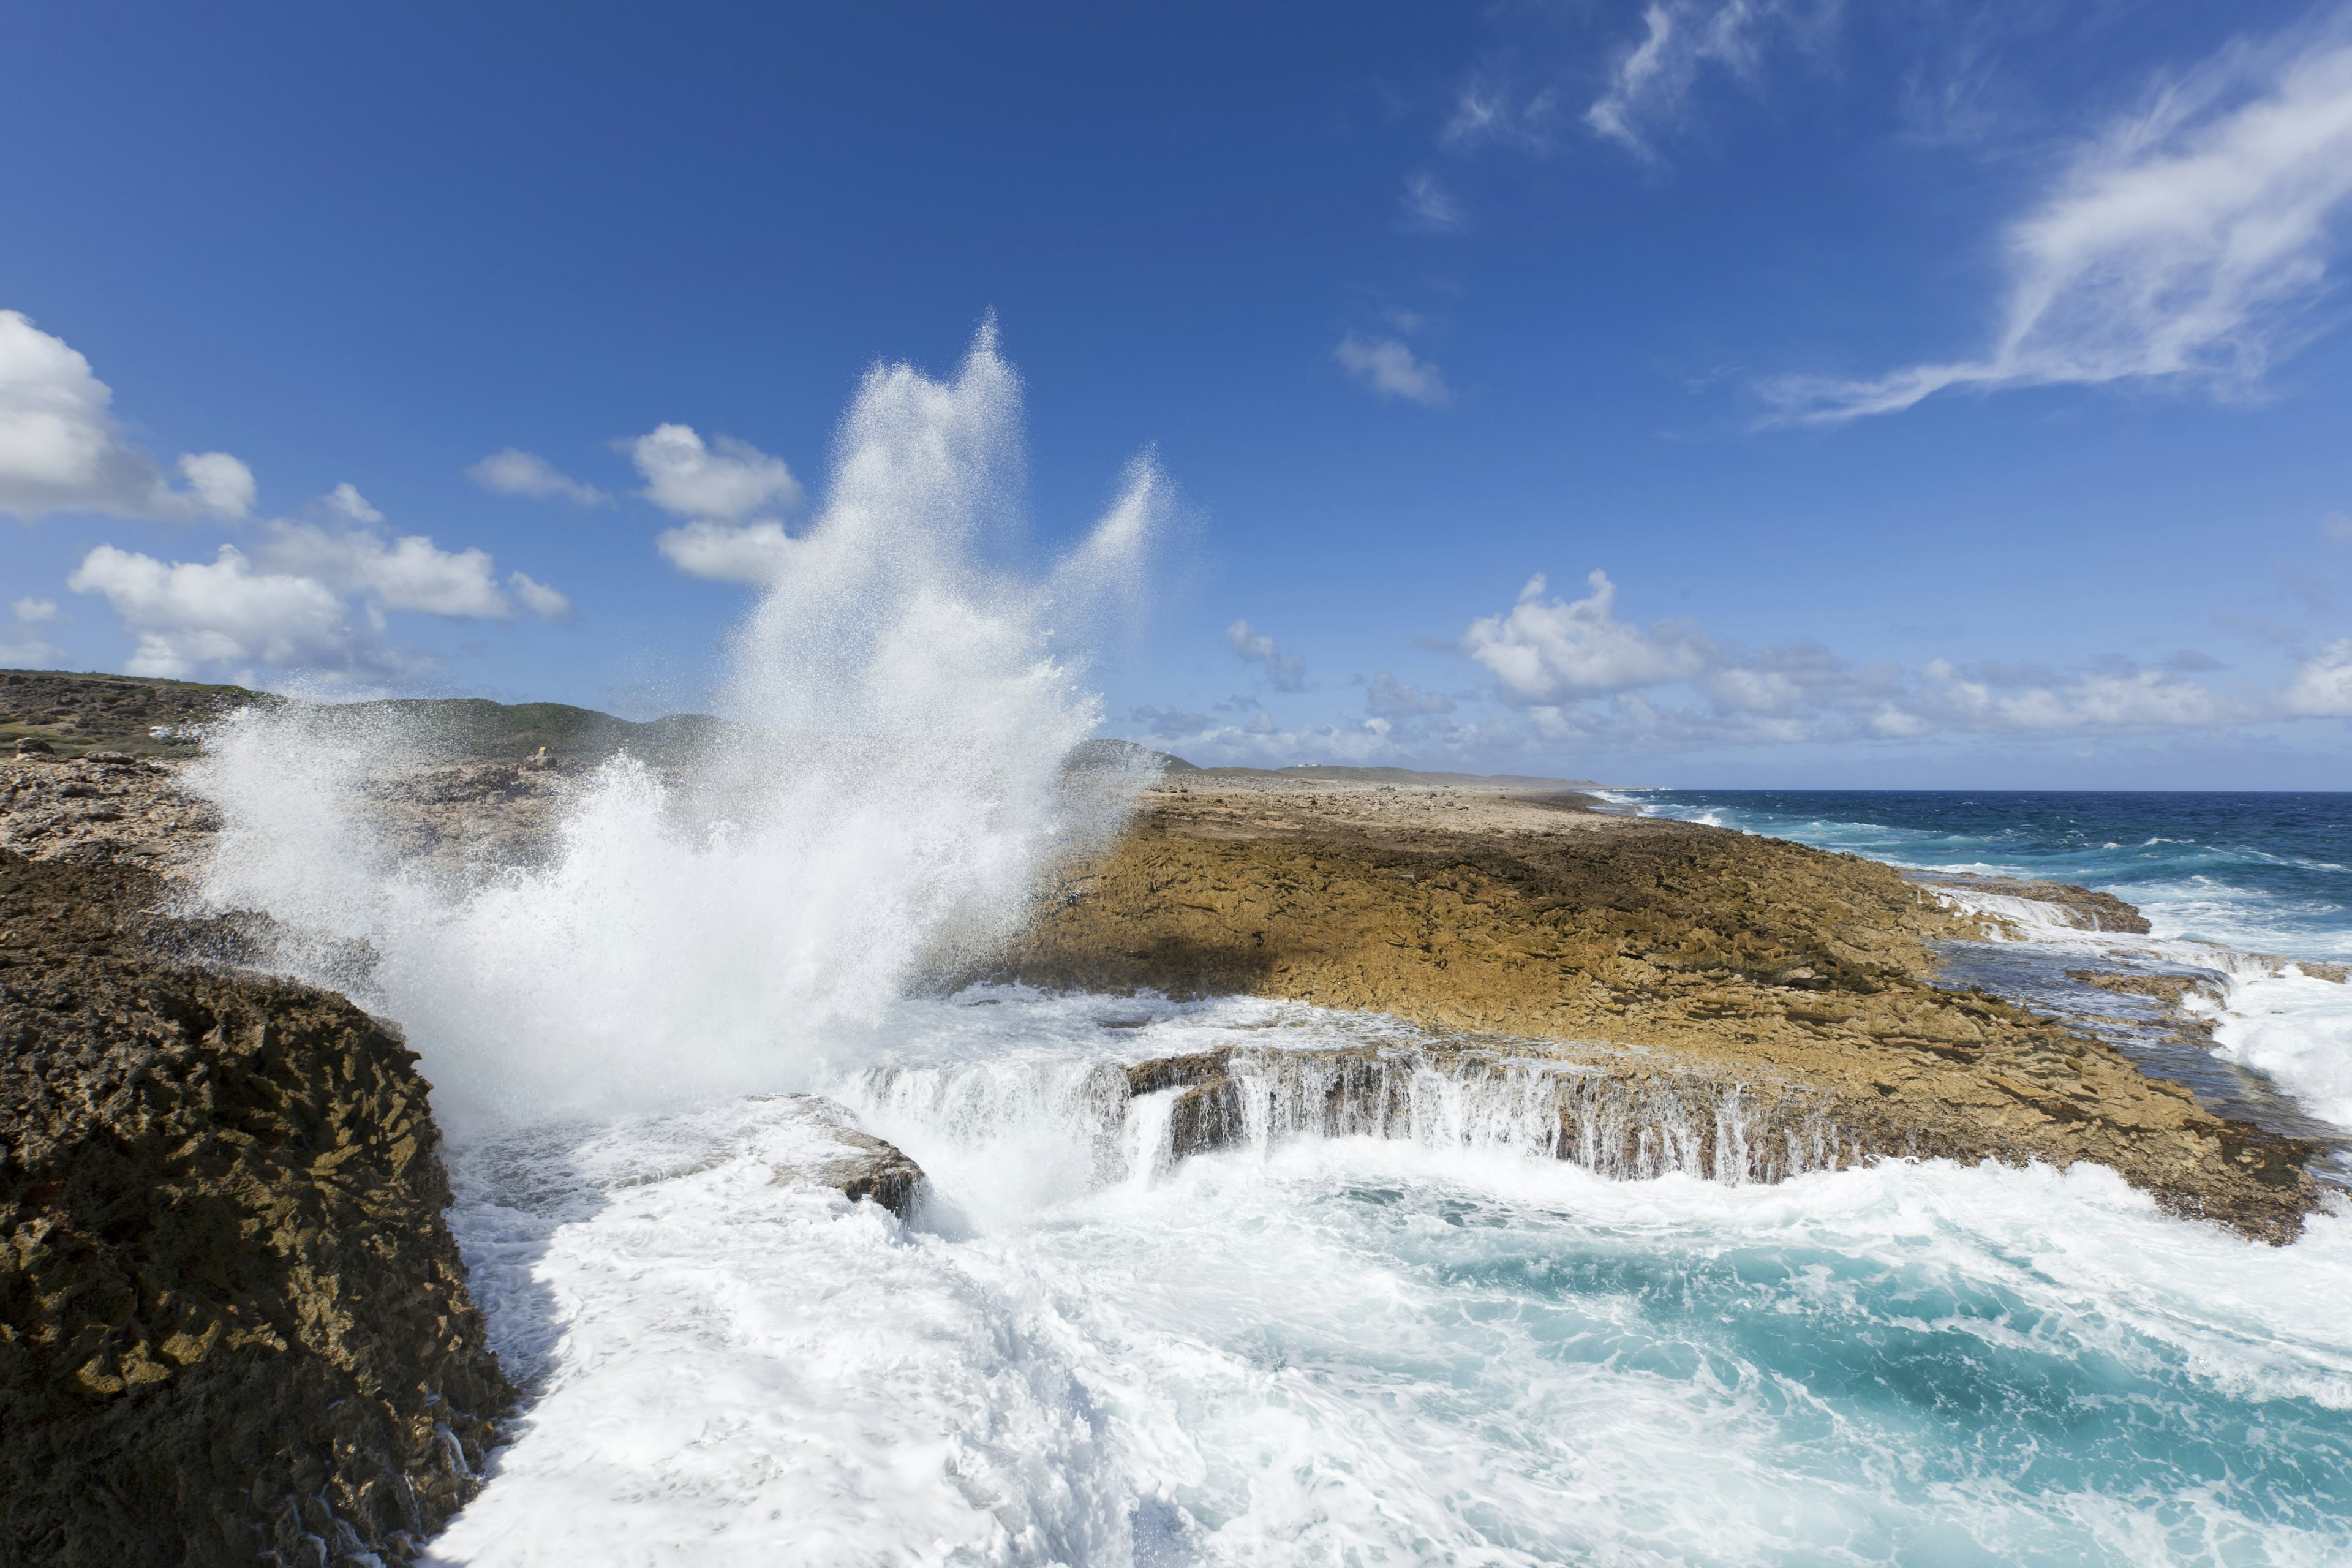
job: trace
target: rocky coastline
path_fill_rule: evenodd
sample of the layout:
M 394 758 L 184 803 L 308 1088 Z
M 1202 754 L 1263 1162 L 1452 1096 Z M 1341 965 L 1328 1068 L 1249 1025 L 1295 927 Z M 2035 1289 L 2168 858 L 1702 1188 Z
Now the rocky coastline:
M 1106 993 L 1240 994 L 1397 1016 L 1427 1032 L 1415 1047 L 1316 1053 L 1230 1050 L 1132 1064 L 1124 1095 L 1163 1107 L 1176 1158 L 1288 1131 L 1426 1137 L 1431 1082 L 1538 1109 L 1543 1153 L 1629 1178 L 1671 1172 L 1759 1182 L 1888 1156 L 2109 1166 L 2167 1208 L 2277 1244 L 2320 1202 L 2310 1142 L 2221 1113 L 2085 1028 L 1939 979 L 1937 943 L 1984 936 L 1987 918 L 1880 864 L 1729 831 L 1599 811 L 1592 797 L 1540 781 L 1174 769 L 1109 850 L 1062 868 L 1024 931 L 988 965 L 951 977 Z M 75 719 L 81 746 L 34 735 L 0 765 L 0 1561 L 350 1564 L 406 1561 L 471 1494 L 516 1394 L 494 1357 L 442 1214 L 450 1196 L 424 1083 L 393 1022 L 246 965 L 247 925 L 173 916 L 218 825 L 164 737 L 135 752 L 87 742 L 105 721 Z M 535 857 L 571 789 L 614 732 L 589 723 L 468 713 L 497 746 L 418 757 L 373 795 L 388 842 L 449 870 Z M 815 1101 L 839 1148 L 822 1168 L 778 1173 L 913 1214 L 925 1179 L 902 1153 Z M 2087 890 L 2038 883 L 1975 890 L 2052 907 L 2088 931 L 2146 930 L 2129 905 Z M 2084 973 L 2086 985 L 2176 1006 L 2195 980 Z M 198 699 L 103 692 L 141 711 Z
M 37 860 L 0 849 L 0 1561 L 28 1563 L 354 1564 L 407 1560 L 471 1496 L 512 1394 L 491 1352 L 443 1214 L 451 1197 L 423 1081 L 395 1031 L 337 996 L 197 958 L 217 934 L 156 916 L 162 887 L 152 872 L 100 857 Z
M 1803 1102 L 1833 1168 L 1880 1156 L 2105 1164 L 2168 1207 L 2274 1243 L 2293 1239 L 2319 1199 L 2311 1143 L 2202 1109 L 2189 1088 L 2149 1075 L 2110 1043 L 1992 995 L 1939 986 L 1934 942 L 1983 936 L 1985 922 L 1881 864 L 1696 825 L 1602 814 L 1584 799 L 1514 785 L 1428 787 L 1193 774 L 1170 777 L 1112 853 L 1074 868 L 992 975 L 1054 988 L 1246 994 L 1390 1014 L 1464 1037 L 1463 1049 L 1545 1058 L 1680 1109 L 1650 1123 L 1711 1127 L 1731 1087 L 1776 1104 Z M 2113 931 L 2137 916 L 2116 900 L 2072 889 Z M 1203 1066 L 1193 1085 L 1213 1100 L 1231 1076 Z M 1233 1126 L 1230 1110 L 1187 1116 L 1182 1125 Z M 1724 1176 L 1709 1131 L 1696 1173 Z M 1610 1168 L 1638 1166 L 1636 1152 L 1604 1152 Z

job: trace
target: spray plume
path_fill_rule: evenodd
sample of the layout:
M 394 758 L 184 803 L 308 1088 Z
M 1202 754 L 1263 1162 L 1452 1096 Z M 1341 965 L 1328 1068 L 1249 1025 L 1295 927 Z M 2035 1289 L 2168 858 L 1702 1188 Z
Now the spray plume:
M 1127 768 L 1071 773 L 1065 762 L 1100 718 L 1066 635 L 1118 591 L 1133 592 L 1169 490 L 1145 458 L 1091 536 L 1041 580 L 990 567 L 982 553 L 1013 521 L 1020 486 L 1019 383 L 983 327 L 953 381 L 937 382 L 903 364 L 877 366 L 865 380 L 840 430 L 827 499 L 814 525 L 792 542 L 779 579 L 731 638 L 719 732 L 685 765 L 660 769 L 624 754 L 582 781 L 540 858 L 455 875 L 391 848 L 377 807 L 430 748 L 412 721 L 385 708 L 253 707 L 215 729 L 192 782 L 220 807 L 224 826 L 200 886 L 208 905 L 270 915 L 279 968 L 350 992 L 403 1024 L 456 1123 L 640 1110 L 743 1089 L 797 1087 L 854 1057 L 908 990 L 960 972 L 1013 931 L 1046 868 L 1112 833 L 1148 775 Z

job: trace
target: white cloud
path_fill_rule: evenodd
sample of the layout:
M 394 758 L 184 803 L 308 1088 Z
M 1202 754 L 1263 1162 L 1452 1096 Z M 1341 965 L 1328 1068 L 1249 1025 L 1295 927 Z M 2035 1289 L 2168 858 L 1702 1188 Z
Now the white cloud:
M 1234 621 L 1224 632 L 1225 642 L 1235 655 L 1244 660 L 1264 665 L 1268 684 L 1276 691 L 1296 692 L 1305 689 L 1304 657 L 1297 653 L 1283 655 L 1272 637 L 1255 632 L 1245 619 Z
M 2068 732 L 2158 730 L 2203 727 L 2264 717 L 2261 712 L 2230 701 L 2208 687 L 2160 669 L 2093 670 L 2048 683 L 2015 683 L 2006 689 L 1996 679 L 1975 677 L 1938 659 L 1925 667 L 1925 682 L 1912 703 L 1920 720 L 1939 728 L 2002 732 Z
M 2256 49 L 2232 49 L 2190 79 L 2164 88 L 2146 110 L 2116 126 L 2078 154 L 2041 205 L 2012 226 L 2006 237 L 2009 279 L 1999 333 L 1982 358 L 1913 366 L 1871 381 L 1787 378 L 1764 389 L 1793 421 L 1826 423 L 1906 408 L 1938 390 L 2158 379 L 2202 383 L 2226 391 L 2249 385 L 2312 329 L 2306 308 L 2325 287 L 2352 179 L 2352 45 L 2335 39 L 2313 47 L 2295 37 Z
M 657 507 L 677 517 L 699 521 L 737 522 L 771 507 L 791 509 L 802 500 L 802 488 L 784 462 L 733 437 L 719 436 L 708 445 L 692 427 L 679 424 L 663 424 L 647 435 L 620 443 L 647 483 L 640 493 Z
M 1590 574 L 1588 597 L 1572 602 L 1544 598 L 1548 581 L 1541 574 L 1529 580 L 1510 612 L 1474 622 L 1463 637 L 1462 650 L 1492 672 L 1506 700 L 1522 704 L 1546 703 L 1694 679 L 1709 668 L 1710 648 L 1689 626 L 1662 621 L 1646 631 L 1613 617 L 1614 585 L 1602 571 Z
M 255 548 L 258 563 L 269 572 L 316 580 L 336 595 L 365 596 L 381 609 L 417 612 L 452 618 L 511 619 L 517 613 L 516 600 L 531 612 L 551 620 L 570 614 L 570 603 L 562 594 L 517 572 L 506 579 L 514 599 L 502 591 L 491 553 L 480 548 L 446 551 L 426 535 L 407 535 L 389 542 L 371 526 L 384 520 L 383 513 L 346 481 L 319 501 L 317 510 L 342 521 L 342 527 L 281 519 L 267 523 Z
M 1655 129 L 1682 116 L 1697 77 L 1710 65 L 1752 81 L 1760 69 L 1763 52 L 1776 31 L 1807 32 L 1834 26 L 1842 11 L 1837 0 L 1821 0 L 1810 5 L 1795 0 L 1662 0 L 1644 8 L 1642 37 L 1620 58 L 1603 93 L 1588 108 L 1583 120 L 1591 131 L 1647 158 L 1656 158 Z
M 2336 510 L 2324 516 L 2319 524 L 2319 531 L 2324 538 L 2337 543 L 2352 543 L 2352 514 Z
M 384 515 L 374 507 L 349 482 L 341 482 L 320 502 L 324 509 L 352 522 L 362 524 L 373 524 L 383 521 Z
M 509 620 L 521 609 L 552 621 L 571 614 L 565 595 L 520 572 L 509 574 L 502 590 L 489 552 L 478 548 L 447 552 L 422 534 L 388 541 L 369 526 L 383 515 L 346 482 L 315 504 L 319 511 L 345 521 L 337 526 L 279 518 L 264 525 L 250 552 L 225 543 L 213 562 L 171 562 L 103 544 L 90 552 L 67 583 L 75 592 L 102 595 L 138 641 L 130 673 L 183 678 L 200 670 L 227 671 L 244 679 L 258 668 L 333 678 L 390 679 L 418 672 L 432 662 L 425 656 L 385 642 L 386 611 L 410 611 L 451 618 Z
M 497 493 L 542 499 L 560 499 L 585 506 L 600 505 L 609 499 L 598 489 L 568 477 L 540 456 L 508 446 L 469 466 L 464 472 L 479 486 Z
M 2352 638 L 2330 642 L 2299 666 L 2283 695 L 2283 704 L 2291 713 L 2311 717 L 2336 717 L 2352 719 Z
M 1401 209 L 1408 227 L 1426 232 L 1443 232 L 1462 228 L 1466 218 L 1459 203 L 1433 174 L 1424 171 L 1407 174 Z
M 241 460 L 223 452 L 182 455 L 175 465 L 185 480 L 196 512 L 223 519 L 241 519 L 249 513 L 257 496 L 257 485 L 251 471 Z M 185 515 L 177 492 L 165 491 L 163 509 L 153 515 L 176 517 Z
M 1532 153 L 1549 153 L 1556 142 L 1554 129 L 1559 108 L 1557 90 L 1548 88 L 1532 92 L 1523 100 L 1517 100 L 1507 83 L 1482 72 L 1473 77 L 1458 96 L 1454 111 L 1438 137 L 1442 145 L 1461 153 L 1487 142 L 1509 145 Z
M 779 523 L 771 521 L 738 525 L 698 520 L 662 532 L 656 541 L 658 551 L 683 572 L 704 578 L 767 587 L 781 580 L 796 545 Z
M 112 393 L 94 374 L 87 359 L 58 337 L 40 331 L 22 312 L 0 310 L 0 510 L 28 520 L 49 512 L 92 512 L 128 518 L 170 520 L 245 517 L 257 493 L 252 474 L 241 461 L 225 453 L 187 454 L 175 466 L 185 488 L 175 488 L 152 456 L 128 440 L 110 411 Z
M 368 530 L 332 531 L 308 523 L 281 520 L 270 523 L 257 549 L 265 565 L 273 571 L 317 580 L 336 593 L 369 595 L 388 609 L 415 611 L 454 618 L 509 619 L 515 611 L 498 585 L 492 556 L 478 547 L 453 552 L 439 549 L 428 536 L 412 535 L 389 542 Z
M 566 619 L 571 616 L 572 605 L 567 596 L 551 586 L 538 582 L 519 570 L 509 574 L 508 585 L 524 608 L 543 619 L 552 621 Z
M 2074 671 L 1936 660 L 1913 672 L 1893 664 L 1857 665 L 1811 641 L 1747 650 L 1708 638 L 1687 622 L 1658 622 L 1644 629 L 1614 617 L 1612 584 L 1596 571 L 1587 597 L 1569 604 L 1546 596 L 1542 577 L 1530 583 L 1511 612 L 1475 621 L 1456 647 L 1494 676 L 1493 697 L 1524 715 L 1525 735 L 1549 744 L 1574 742 L 1628 752 L 1682 751 L 1726 746 L 1913 738 L 1939 733 L 2070 735 L 2167 732 L 2352 712 L 2352 639 L 2331 645 L 2301 666 L 2283 690 L 2229 692 L 2189 677 L 2221 668 L 2204 656 L 2183 653 L 2158 668 L 2113 658 Z M 1696 702 L 1670 700 L 1675 687 L 1696 693 Z
M 26 596 L 15 600 L 11 606 L 12 615 L 17 622 L 26 625 L 37 625 L 47 623 L 56 619 L 59 614 L 58 606 L 55 601 Z
M 320 581 L 292 574 L 259 571 L 233 545 L 223 544 L 214 562 L 165 563 L 152 557 L 102 544 L 90 551 L 67 582 L 75 592 L 101 594 L 139 641 L 126 670 L 132 675 L 185 678 L 207 668 L 244 669 L 257 665 L 327 673 L 381 675 L 399 672 L 404 661 L 368 628 L 354 626 L 343 598 Z
M 1401 760 L 1403 754 L 1386 720 L 1375 717 L 1348 723 L 1313 724 L 1284 729 L 1261 710 L 1247 725 L 1221 721 L 1209 715 L 1145 707 L 1130 711 L 1128 727 L 1195 762 L 1280 766 L 1307 760 L 1347 765 L 1360 765 Z
M 1442 406 L 1454 396 L 1436 364 L 1419 359 L 1408 345 L 1397 338 L 1368 336 L 1350 331 L 1335 348 L 1334 356 L 1339 363 L 1360 381 L 1381 395 L 1402 397 L 1429 406 Z

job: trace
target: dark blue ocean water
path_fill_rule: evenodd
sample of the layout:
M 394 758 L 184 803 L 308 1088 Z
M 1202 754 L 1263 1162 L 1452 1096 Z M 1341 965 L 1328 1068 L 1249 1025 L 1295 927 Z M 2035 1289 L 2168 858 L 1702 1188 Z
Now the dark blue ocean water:
M 2352 793 L 2301 793 L 1656 790 L 1619 792 L 1616 797 L 1660 815 L 1730 826 L 1912 868 L 2049 879 L 2106 890 L 2141 908 L 2158 936 L 2200 939 L 2247 951 L 2315 959 L 2352 959 Z

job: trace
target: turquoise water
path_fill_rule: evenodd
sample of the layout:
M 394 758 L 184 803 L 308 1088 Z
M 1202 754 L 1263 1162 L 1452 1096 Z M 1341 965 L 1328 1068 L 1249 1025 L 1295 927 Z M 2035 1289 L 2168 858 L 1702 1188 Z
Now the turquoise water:
M 2042 878 L 2108 890 L 2142 908 L 2159 935 L 2201 939 L 2244 949 L 2318 959 L 2352 959 L 2352 793 L 1664 791 L 1622 792 L 1620 798 L 1662 815 L 1741 828 L 1909 867 Z
M 890 1018 L 881 1066 L 923 1091 L 882 1099 L 856 1074 L 829 1090 L 929 1173 L 931 1203 L 908 1225 L 791 1176 L 813 1159 L 788 1098 L 461 1149 L 454 1223 L 500 1345 L 540 1391 L 488 1488 L 435 1546 L 435 1563 L 484 1565 L 815 1563 L 1210 1568 L 1675 1564 L 1946 1567 L 2352 1564 L 2352 1222 L 2338 1199 L 2285 1248 L 2168 1215 L 2103 1167 L 2019 1170 L 1895 1161 L 1764 1186 L 1610 1179 L 1499 1143 L 1292 1139 L 1164 1166 L 1132 1101 L 1107 1108 L 1071 1090 L 1108 1060 L 1235 1046 L 1381 1051 L 1408 1033 L 1394 1021 L 1252 1002 L 1059 996 L 1013 989 L 908 1003 Z M 1973 948 L 1971 974 L 2053 987 L 2082 963 L 2198 969 L 2222 985 L 2213 1057 L 2292 1093 L 2309 1113 L 2352 1123 L 2352 989 L 2231 951 L 2350 956 L 2344 796 L 1850 795 L 1679 791 L 1628 795 L 1648 808 L 1925 867 L 2085 881 L 2140 904 L 2158 928 L 2149 939 L 2065 931 Z

